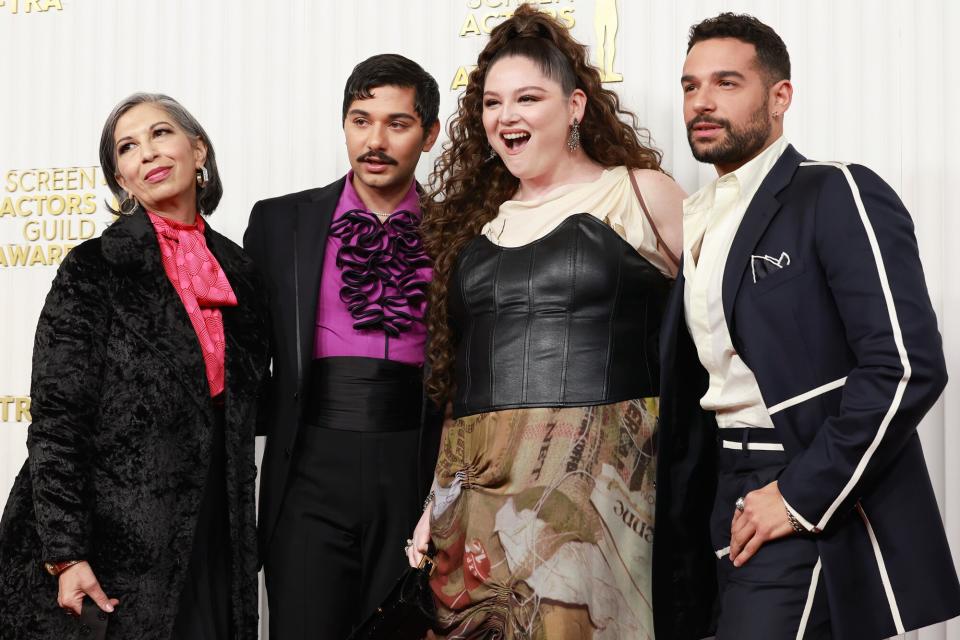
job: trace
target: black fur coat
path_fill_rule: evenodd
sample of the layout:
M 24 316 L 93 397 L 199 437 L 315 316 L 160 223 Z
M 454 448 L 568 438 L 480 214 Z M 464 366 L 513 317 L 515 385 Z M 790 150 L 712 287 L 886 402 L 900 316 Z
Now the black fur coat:
M 31 394 L 33 421 L 28 433 L 29 459 L 16 479 L 0 524 L 0 640 L 43 640 L 76 638 L 78 623 L 57 607 L 58 580 L 44 572 L 43 562 L 86 558 L 107 594 L 121 600 L 109 623 L 109 640 L 169 640 L 191 554 L 193 537 L 207 476 L 214 420 L 202 353 L 184 306 L 163 269 L 156 234 L 143 212 L 113 223 L 100 237 L 82 243 L 68 254 L 57 274 L 40 317 L 34 347 Z M 257 636 L 257 602 L 254 439 L 257 397 L 268 368 L 268 338 L 265 293 L 251 263 L 239 247 L 207 226 L 206 241 L 230 281 L 239 305 L 222 308 L 226 339 L 225 440 L 228 508 L 232 565 L 232 607 L 236 638 L 254 640 Z

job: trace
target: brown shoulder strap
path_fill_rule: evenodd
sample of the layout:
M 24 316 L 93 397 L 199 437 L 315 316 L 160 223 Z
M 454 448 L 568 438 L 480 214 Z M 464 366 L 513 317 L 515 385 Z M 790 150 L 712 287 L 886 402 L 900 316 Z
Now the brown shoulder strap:
M 670 249 L 668 245 L 663 241 L 656 225 L 646 206 L 637 183 L 633 170 L 628 168 L 628 173 L 632 187 L 645 216 L 653 231 L 657 242 L 657 247 L 661 254 L 678 269 L 680 261 Z

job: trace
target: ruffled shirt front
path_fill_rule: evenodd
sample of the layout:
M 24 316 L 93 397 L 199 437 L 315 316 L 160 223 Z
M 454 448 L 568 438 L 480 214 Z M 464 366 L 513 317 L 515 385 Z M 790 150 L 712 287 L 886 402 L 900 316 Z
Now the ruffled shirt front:
M 421 211 L 416 181 L 412 183 L 404 198 L 383 222 L 366 206 L 353 186 L 353 171 L 347 174 L 344 188 L 334 212 L 326 244 L 316 316 L 314 358 L 341 356 L 381 358 L 418 366 L 423 364 L 426 333 L 424 318 L 427 302 L 427 288 L 432 274 L 431 263 L 423 248 L 420 233 Z

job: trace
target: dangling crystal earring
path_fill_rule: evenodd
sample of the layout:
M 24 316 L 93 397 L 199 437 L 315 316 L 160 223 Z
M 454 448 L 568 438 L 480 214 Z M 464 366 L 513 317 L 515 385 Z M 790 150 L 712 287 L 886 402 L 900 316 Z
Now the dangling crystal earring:
M 486 162 L 492 161 L 498 157 L 498 155 L 495 151 L 492 146 L 491 146 L 489 150 L 489 153 L 485 161 Z
M 202 189 L 206 187 L 209 182 L 209 173 L 205 165 L 202 165 L 196 172 L 196 179 L 198 187 Z
M 573 153 L 580 145 L 580 129 L 578 120 L 575 118 L 571 126 L 567 142 L 568 149 Z

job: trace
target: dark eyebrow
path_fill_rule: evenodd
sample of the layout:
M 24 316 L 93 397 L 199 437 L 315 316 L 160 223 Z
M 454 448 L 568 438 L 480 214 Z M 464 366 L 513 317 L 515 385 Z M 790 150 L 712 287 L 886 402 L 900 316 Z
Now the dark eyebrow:
M 737 71 L 729 70 L 721 70 L 711 74 L 711 77 L 715 80 L 730 78 L 745 80 L 746 78 L 743 74 Z M 696 80 L 695 76 L 687 74 L 680 77 L 681 83 L 690 82 Z
M 414 121 L 417 120 L 415 116 L 406 112 L 399 112 L 395 113 L 387 114 L 387 119 L 390 120 L 402 119 Z M 359 109 L 351 109 L 347 115 L 350 116 L 358 116 L 370 118 L 371 114 L 369 112 Z
M 737 71 L 729 70 L 723 70 L 712 73 L 712 78 L 716 80 L 728 78 L 734 78 L 744 80 L 747 78 L 743 74 Z
M 534 85 L 527 86 L 521 87 L 513 91 L 513 93 L 520 93 L 528 91 L 537 91 L 546 92 L 547 90 L 542 87 Z M 485 91 L 483 95 L 486 96 L 489 94 L 494 95 L 499 95 L 499 93 L 491 91 Z
M 163 125 L 170 126 L 172 129 L 173 125 L 166 121 L 158 121 L 150 126 L 151 131 L 158 126 Z M 115 146 L 126 140 L 131 139 L 131 136 L 125 136 L 115 141 Z

